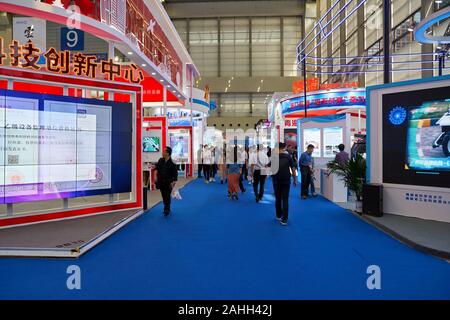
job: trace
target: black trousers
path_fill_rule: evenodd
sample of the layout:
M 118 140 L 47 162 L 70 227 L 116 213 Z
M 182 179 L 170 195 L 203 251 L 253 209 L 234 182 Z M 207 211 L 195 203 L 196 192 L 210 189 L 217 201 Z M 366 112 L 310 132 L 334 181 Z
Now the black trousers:
M 214 178 L 215 178 L 216 174 L 217 174 L 218 168 L 217 164 L 213 164 L 211 167 L 211 177 Z
M 245 164 L 244 162 L 243 171 L 243 178 L 244 176 L 245 180 L 248 180 L 248 169 L 246 165 Z
M 203 169 L 205 181 L 206 179 L 208 182 L 211 176 L 211 165 L 207 164 L 203 164 Z
M 274 187 L 275 197 L 276 216 L 284 221 L 288 221 L 289 205 L 289 204 L 290 183 L 278 183 L 274 182 L 273 187 Z
M 308 190 L 311 183 L 311 179 L 312 175 L 311 176 L 311 171 L 310 167 L 306 166 L 302 166 L 300 167 L 301 173 L 301 195 L 304 196 L 308 196 L 309 193 Z
M 261 170 L 255 170 L 253 176 L 253 186 L 255 197 L 257 197 L 262 198 L 264 194 L 265 183 L 266 179 L 266 175 L 262 175 L 261 172 Z M 259 186 L 259 191 L 258 189 Z
M 171 203 L 171 196 L 172 190 L 171 183 L 169 182 L 161 182 L 159 187 L 160 187 L 161 194 L 163 199 L 164 208 L 164 212 L 168 212 L 170 211 Z
M 202 176 L 202 175 L 201 172 L 202 174 L 203 165 L 204 164 L 198 164 L 198 177 L 201 178 Z
M 241 191 L 244 192 L 246 190 L 243 183 L 244 178 L 243 177 L 243 173 L 241 173 L 239 180 L 239 186 Z

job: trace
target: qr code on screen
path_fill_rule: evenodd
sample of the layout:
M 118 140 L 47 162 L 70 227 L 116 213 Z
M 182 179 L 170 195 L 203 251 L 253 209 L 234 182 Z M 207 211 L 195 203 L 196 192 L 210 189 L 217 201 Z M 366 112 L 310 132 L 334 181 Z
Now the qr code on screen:
M 18 165 L 19 163 L 19 155 L 8 155 L 8 165 Z

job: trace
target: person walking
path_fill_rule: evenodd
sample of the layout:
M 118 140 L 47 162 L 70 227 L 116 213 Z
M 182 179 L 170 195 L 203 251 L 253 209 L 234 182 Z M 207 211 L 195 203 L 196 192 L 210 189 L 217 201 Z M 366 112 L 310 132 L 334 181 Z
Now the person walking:
M 204 173 L 205 183 L 207 183 L 211 182 L 211 169 L 212 157 L 212 153 L 210 149 L 207 145 L 204 146 L 203 155 L 203 171 Z
M 313 158 L 312 154 L 314 150 L 314 145 L 310 144 L 309 146 L 308 144 L 307 150 L 301 154 L 299 161 L 299 165 L 301 174 L 301 195 L 302 199 L 307 199 L 308 195 L 308 190 L 311 184 L 312 173 L 313 167 Z
M 266 174 L 265 170 L 269 164 L 269 159 L 262 145 L 257 145 L 257 152 L 252 155 L 253 159 L 249 159 L 249 163 L 251 164 L 251 172 L 253 172 L 253 186 L 255 197 L 257 204 L 263 198 L 264 194 L 264 190 L 266 178 Z M 259 191 L 258 189 L 259 186 Z
M 287 152 L 285 143 L 280 143 L 277 152 L 273 151 L 272 156 L 272 165 L 277 160 L 273 158 L 278 156 L 278 166 L 272 166 L 273 170 L 274 170 L 278 167 L 276 172 L 272 172 L 272 179 L 275 196 L 276 219 L 280 222 L 281 225 L 286 226 L 287 224 L 289 212 L 289 197 L 291 181 L 291 177 L 293 177 L 293 184 L 295 188 L 297 184 L 297 179 L 296 166 L 290 154 Z
M 178 172 L 176 164 L 172 160 L 171 156 L 172 154 L 172 150 L 170 147 L 166 147 L 163 153 L 163 157 L 159 159 L 159 160 L 156 166 L 156 181 L 155 185 L 160 191 L 163 199 L 164 209 L 163 213 L 166 217 L 170 214 L 171 206 L 171 194 L 174 187 L 178 179 Z
M 238 200 L 238 195 L 240 187 L 239 186 L 240 180 L 240 176 L 242 176 L 242 170 L 243 166 L 239 160 L 238 149 L 236 145 L 233 149 L 233 154 L 232 158 L 233 160 L 227 163 L 228 185 L 228 196 L 232 199 Z
M 242 146 L 239 146 L 239 149 L 236 145 L 238 161 L 242 166 L 241 174 L 239 178 L 239 187 L 242 193 L 245 193 L 246 190 L 243 182 L 244 180 L 244 172 L 243 168 L 248 165 L 248 156 L 245 150 Z
M 198 178 L 202 178 L 203 160 L 203 147 L 201 144 L 197 152 L 198 170 Z

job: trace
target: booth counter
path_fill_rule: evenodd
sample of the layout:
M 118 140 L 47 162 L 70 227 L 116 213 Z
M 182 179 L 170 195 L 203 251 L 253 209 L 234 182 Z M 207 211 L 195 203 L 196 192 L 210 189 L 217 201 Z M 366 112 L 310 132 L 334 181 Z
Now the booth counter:
M 348 189 L 345 184 L 343 180 L 339 177 L 333 174 L 329 174 L 329 169 L 320 169 L 320 191 L 323 196 L 329 200 L 333 202 L 340 203 L 346 203 L 348 199 Z

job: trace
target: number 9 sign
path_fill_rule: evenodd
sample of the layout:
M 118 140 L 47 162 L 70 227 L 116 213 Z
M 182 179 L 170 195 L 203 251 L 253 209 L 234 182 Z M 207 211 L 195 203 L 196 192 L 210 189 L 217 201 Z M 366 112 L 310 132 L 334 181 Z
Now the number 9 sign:
M 60 36 L 61 41 L 60 46 L 62 51 L 66 50 L 73 51 L 79 51 L 84 50 L 84 32 L 80 30 L 76 29 L 71 29 L 66 27 L 62 27 L 64 28 L 61 28 L 61 38 Z

